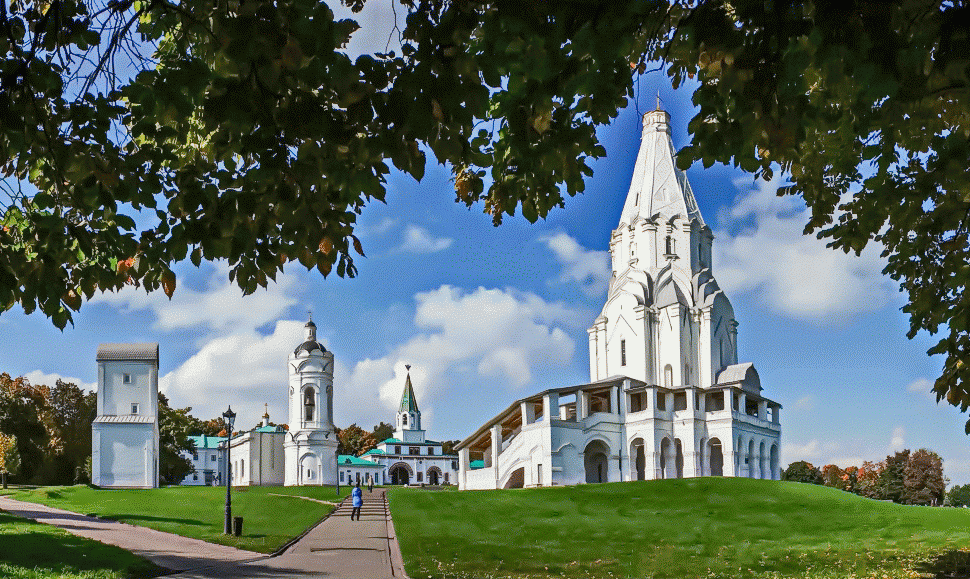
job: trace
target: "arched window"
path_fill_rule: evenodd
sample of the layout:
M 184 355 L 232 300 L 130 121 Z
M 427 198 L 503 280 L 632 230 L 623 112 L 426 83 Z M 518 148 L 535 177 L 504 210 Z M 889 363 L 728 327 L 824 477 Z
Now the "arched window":
M 666 238 L 666 255 L 676 255 L 676 241 L 673 236 L 669 235 Z
M 626 363 L 626 344 L 625 340 L 620 340 L 620 350 L 621 358 L 620 365 L 625 367 Z
M 309 387 L 304 390 L 304 421 L 312 421 L 314 418 L 315 402 L 314 389 Z
M 683 382 L 685 385 L 690 384 L 690 367 L 689 363 L 685 363 L 684 368 L 684 373 Z
M 402 424 L 405 426 L 407 426 L 408 422 L 408 416 L 409 415 L 406 414 L 402 415 Z
M 671 389 L 673 380 L 672 373 L 672 366 L 669 364 L 665 366 L 664 373 L 664 386 Z

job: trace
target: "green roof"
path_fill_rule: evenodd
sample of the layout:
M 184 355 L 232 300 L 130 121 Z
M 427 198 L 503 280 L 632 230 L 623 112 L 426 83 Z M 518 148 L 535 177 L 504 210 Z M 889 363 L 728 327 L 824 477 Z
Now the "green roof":
M 399 409 L 400 412 L 419 412 L 409 373 L 406 379 L 405 386 Z
M 369 450 L 361 455 L 362 456 L 366 456 L 374 454 L 380 454 L 382 455 L 386 453 L 382 450 L 375 448 L 370 450 Z
M 285 431 L 282 426 L 274 426 L 268 425 L 270 426 L 261 426 L 256 428 L 255 431 L 263 433 L 270 432 L 270 433 L 277 432 L 283 432 Z
M 361 458 L 350 455 L 338 455 L 337 460 L 338 467 L 349 465 L 354 466 L 358 466 L 377 467 L 382 468 L 381 465 Z
M 203 435 L 198 436 L 187 436 L 188 439 L 193 442 L 194 446 L 197 450 L 204 449 L 216 449 L 220 443 L 225 441 L 227 437 L 219 437 Z
M 398 439 L 391 437 L 393 438 L 388 438 L 383 441 L 383 443 L 401 443 L 402 441 Z
M 473 470 L 478 469 L 484 468 L 485 467 L 484 462 L 484 460 L 474 460 L 469 463 L 469 468 Z

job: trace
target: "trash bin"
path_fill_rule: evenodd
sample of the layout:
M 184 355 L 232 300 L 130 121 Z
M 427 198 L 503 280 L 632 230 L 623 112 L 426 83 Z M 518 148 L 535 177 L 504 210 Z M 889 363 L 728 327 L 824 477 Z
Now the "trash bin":
M 237 537 L 242 536 L 243 524 L 243 517 L 237 516 L 233 518 L 233 535 Z

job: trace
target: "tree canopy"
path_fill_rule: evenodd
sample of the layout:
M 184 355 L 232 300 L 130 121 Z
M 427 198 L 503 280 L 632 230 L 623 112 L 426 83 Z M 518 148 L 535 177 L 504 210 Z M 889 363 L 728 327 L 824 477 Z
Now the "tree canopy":
M 349 58 L 343 48 L 358 26 L 352 19 L 336 20 L 327 0 L 16 0 L 0 5 L 0 161 L 5 195 L 0 233 L 0 309 L 40 310 L 63 328 L 87 297 L 133 284 L 172 295 L 176 288 L 175 263 L 224 259 L 242 292 L 253 292 L 293 261 L 324 274 L 355 275 L 354 255 L 365 252 L 355 234 L 356 218 L 368 203 L 383 200 L 391 166 L 420 179 L 431 159 L 453 169 L 457 202 L 483 207 L 496 224 L 517 211 L 532 222 L 583 190 L 591 160 L 606 154 L 595 135 L 631 98 L 636 77 L 657 61 L 676 86 L 695 78 L 694 104 L 700 109 L 688 127 L 693 141 L 679 153 L 679 164 L 730 163 L 765 177 L 780 169 L 792 180 L 782 194 L 802 196 L 812 213 L 806 231 L 828 239 L 836 250 L 859 252 L 870 242 L 884 248 L 888 273 L 909 294 L 910 337 L 922 330 L 946 334 L 930 352 L 947 356 L 935 393 L 965 410 L 970 406 L 970 300 L 964 292 L 970 273 L 970 184 L 964 176 L 970 156 L 970 7 L 962 1 L 812 2 L 746 0 L 675 3 L 653 1 L 393 0 L 406 17 L 389 52 Z M 342 0 L 358 11 L 366 0 Z

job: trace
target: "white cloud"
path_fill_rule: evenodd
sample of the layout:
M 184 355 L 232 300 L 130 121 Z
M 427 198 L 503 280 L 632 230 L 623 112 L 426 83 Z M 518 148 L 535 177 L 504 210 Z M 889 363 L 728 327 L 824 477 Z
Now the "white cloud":
M 795 409 L 807 411 L 813 410 L 815 406 L 815 397 L 812 395 L 807 395 L 797 400 L 794 406 Z
M 911 393 L 918 394 L 924 398 L 935 403 L 937 402 L 936 395 L 933 391 L 934 381 L 926 378 L 918 378 L 907 385 L 906 390 Z
M 785 443 L 782 444 L 782 453 L 786 463 L 796 462 L 802 460 L 816 464 L 820 451 L 820 445 L 818 439 L 813 439 L 803 444 Z
M 452 245 L 454 239 L 448 238 L 436 238 L 426 229 L 416 225 L 410 224 L 405 228 L 403 243 L 398 250 L 409 253 L 432 253 L 444 250 Z
M 573 237 L 561 232 L 554 235 L 548 235 L 539 238 L 555 255 L 562 267 L 562 273 L 559 281 L 564 282 L 574 281 L 578 283 L 586 294 L 590 296 L 596 296 L 605 294 L 611 273 L 609 255 L 607 251 L 586 250 Z
M 53 388 L 59 379 L 65 382 L 73 383 L 82 389 L 88 391 L 93 391 L 97 389 L 97 383 L 87 383 L 77 378 L 54 373 L 45 373 L 39 370 L 34 370 L 23 375 L 32 385 L 46 385 Z
M 905 446 L 905 429 L 900 426 L 896 426 L 893 430 L 889 446 L 889 452 L 891 453 L 898 450 L 903 450 Z
M 298 288 L 298 281 L 295 275 L 278 274 L 276 281 L 248 296 L 243 296 L 241 290 L 228 279 L 229 267 L 226 262 L 217 262 L 213 273 L 203 291 L 197 291 L 187 287 L 178 287 L 170 301 L 160 290 L 147 295 L 144 290 L 128 287 L 119 292 L 96 295 L 90 302 L 108 304 L 118 307 L 125 313 L 141 310 L 150 310 L 155 316 L 153 329 L 165 331 L 202 327 L 218 333 L 247 331 L 277 320 L 293 305 L 299 300 L 292 295 Z
M 246 329 L 230 335 L 217 337 L 206 341 L 195 354 L 176 369 L 159 378 L 159 387 L 170 399 L 172 406 L 179 407 L 192 406 L 194 416 L 204 419 L 220 415 L 230 404 L 238 414 L 237 425 L 247 429 L 255 425 L 263 413 L 264 403 L 268 403 L 271 420 L 278 423 L 287 423 L 286 409 L 288 384 L 286 362 L 289 352 L 302 341 L 305 322 L 290 320 L 277 321 L 273 334 L 262 336 L 253 329 Z
M 405 364 L 410 364 L 412 381 L 418 400 L 431 400 L 434 393 L 453 388 L 463 388 L 460 376 L 469 371 L 478 376 L 478 387 L 482 382 L 514 388 L 530 384 L 534 372 L 568 365 L 576 346 L 561 326 L 572 326 L 578 322 L 579 316 L 561 304 L 547 302 L 535 295 L 508 290 L 479 288 L 471 293 L 446 285 L 434 290 L 415 295 L 417 306 L 414 322 L 420 332 L 379 359 L 368 359 L 358 362 L 346 378 L 347 390 L 359 398 L 356 407 L 379 405 L 383 407 L 373 416 L 383 418 L 398 404 L 406 375 Z
M 826 241 L 802 233 L 810 215 L 802 200 L 793 196 L 778 197 L 775 192 L 783 183 L 779 176 L 769 182 L 759 180 L 754 188 L 740 195 L 731 209 L 720 216 L 720 228 L 715 245 L 715 274 L 720 284 L 726 291 L 759 291 L 769 307 L 786 316 L 820 322 L 841 316 L 876 310 L 884 306 L 897 292 L 896 284 L 881 272 L 887 262 L 879 256 L 882 247 L 872 242 L 859 257 L 826 247 Z M 735 236 L 728 232 L 735 229 L 741 229 Z

